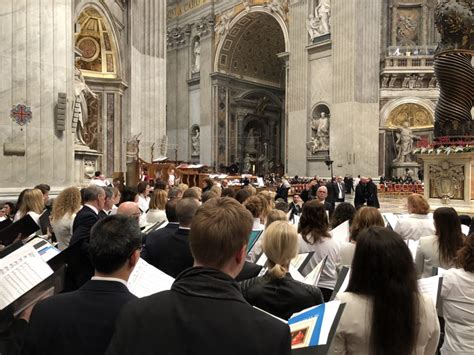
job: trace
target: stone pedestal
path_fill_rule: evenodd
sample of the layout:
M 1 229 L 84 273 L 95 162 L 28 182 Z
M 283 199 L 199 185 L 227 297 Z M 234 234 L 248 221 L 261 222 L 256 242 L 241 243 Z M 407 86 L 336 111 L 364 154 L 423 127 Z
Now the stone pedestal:
M 410 171 L 411 171 L 411 175 L 414 180 L 418 179 L 419 164 L 415 162 L 406 162 L 402 163 L 393 163 L 391 168 L 392 176 L 395 177 L 405 177 L 407 174 L 407 168 L 409 172 Z
M 75 172 L 75 177 L 74 182 L 78 185 L 85 186 L 89 185 L 90 181 L 94 176 L 94 172 L 98 170 L 98 161 L 102 154 L 97 152 L 96 150 L 92 150 L 85 146 L 80 146 L 76 145 L 75 148 L 74 158 Z
M 454 153 L 449 155 L 443 154 L 418 154 L 417 156 L 423 160 L 424 168 L 424 184 L 425 196 L 428 200 L 432 209 L 440 207 L 454 207 L 458 213 L 470 214 L 474 216 L 474 152 L 468 153 Z

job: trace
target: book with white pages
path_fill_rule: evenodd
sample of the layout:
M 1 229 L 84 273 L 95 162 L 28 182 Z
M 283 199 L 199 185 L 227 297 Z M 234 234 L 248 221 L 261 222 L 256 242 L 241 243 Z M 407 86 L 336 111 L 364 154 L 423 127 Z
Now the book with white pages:
M 409 239 L 405 240 L 405 242 L 407 245 L 411 253 L 414 261 L 416 259 L 416 255 L 419 243 L 419 240 L 414 240 Z
M 25 244 L 33 246 L 38 252 L 44 261 L 47 262 L 56 256 L 60 253 L 60 250 L 55 247 L 50 243 L 46 240 L 41 237 L 36 237 L 36 236 L 29 241 Z
M 386 228 L 387 227 L 389 226 L 393 229 L 391 230 L 395 230 L 395 228 L 398 222 L 398 216 L 393 213 L 382 213 L 382 216 L 384 220 Z
M 344 265 L 339 273 L 339 274 L 332 294 L 330 300 L 334 300 L 336 296 L 339 292 L 345 292 L 348 286 L 350 278 L 351 272 L 351 271 L 350 267 L 345 266 Z
M 418 288 L 421 293 L 429 295 L 435 305 L 438 306 L 442 286 L 442 282 L 443 278 L 438 275 L 433 277 L 423 278 L 418 280 Z
M 432 276 L 444 276 L 444 274 L 449 270 L 439 267 L 433 267 L 432 270 Z
M 464 225 L 466 224 L 461 224 L 461 230 L 464 235 L 469 236 L 469 234 L 470 226 Z
M 332 230 L 331 229 L 330 233 L 333 239 L 337 241 L 340 245 L 344 243 L 349 242 L 350 234 L 350 232 L 349 221 L 345 221 Z
M 326 263 L 328 256 L 327 256 L 323 258 L 320 263 L 318 263 L 316 267 L 304 278 L 303 282 L 307 284 L 317 286 L 318 283 L 321 275 Z
M 170 290 L 175 279 L 155 267 L 151 265 L 141 258 L 140 258 L 129 278 L 127 285 L 131 293 L 140 298 L 148 296 L 161 291 Z
M 36 249 L 31 245 L 25 245 L 0 259 L 0 311 L 25 294 L 53 274 L 53 270 L 42 258 Z
M 304 278 L 307 273 L 303 274 L 304 271 L 310 260 L 313 256 L 315 252 L 305 253 L 299 254 L 291 260 L 290 264 L 289 271 L 291 275 L 295 280 L 303 282 Z M 256 263 L 257 265 L 262 266 L 262 270 L 260 272 L 258 276 L 263 276 L 267 270 L 266 264 L 268 259 L 266 255 L 263 252 L 258 259 Z

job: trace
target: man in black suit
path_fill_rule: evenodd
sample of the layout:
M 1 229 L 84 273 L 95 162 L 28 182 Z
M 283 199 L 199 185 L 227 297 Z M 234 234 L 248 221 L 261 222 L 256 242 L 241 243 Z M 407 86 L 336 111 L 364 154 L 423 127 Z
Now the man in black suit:
M 342 176 L 338 176 L 334 184 L 335 192 L 335 201 L 340 203 L 345 201 L 346 187 L 344 182 Z
M 92 185 L 83 190 L 84 205 L 75 217 L 73 224 L 73 232 L 69 247 L 65 250 L 68 256 L 67 260 L 68 266 L 66 274 L 66 281 L 65 289 L 68 291 L 76 290 L 92 277 L 94 270 L 90 260 L 88 248 L 91 229 L 100 218 L 98 213 L 104 208 L 105 196 L 105 192 L 100 186 Z
M 154 266 L 171 276 L 176 278 L 180 272 L 187 268 L 192 267 L 194 261 L 190 251 L 188 239 L 192 220 L 199 206 L 199 201 L 193 198 L 184 198 L 178 200 L 176 207 L 176 215 L 180 226 L 175 230 L 173 234 L 147 238 L 145 249 L 145 260 Z
M 113 188 L 109 187 L 102 187 L 105 193 L 105 198 L 104 205 L 103 209 L 99 211 L 99 218 L 103 218 L 111 214 L 113 206 L 114 206 L 114 200 L 113 198 L 114 192 Z
M 317 191 L 317 197 L 316 195 L 317 200 L 325 206 L 325 210 L 328 211 L 329 215 L 329 217 L 331 217 L 334 211 L 334 205 L 326 200 L 328 194 L 327 187 L 325 186 L 320 186 Z
M 375 207 L 376 208 L 380 208 L 380 206 L 377 194 L 377 187 L 376 185 L 371 178 L 368 178 L 367 185 L 367 206 Z
M 75 355 L 100 355 L 104 354 L 112 336 L 116 319 L 123 305 L 137 298 L 129 292 L 126 284 L 129 277 L 139 259 L 141 243 L 141 237 L 138 224 L 126 216 L 108 216 L 96 224 L 92 229 L 89 248 L 93 265 L 95 269 L 95 276 L 78 290 L 73 292 L 60 294 L 49 298 L 42 301 L 35 306 L 32 313 L 23 353 L 27 355 L 40 354 L 58 355 L 62 354 Z
M 238 275 L 244 264 L 248 239 L 253 223 L 253 218 L 250 212 L 232 198 L 209 199 L 199 208 L 193 220 L 189 239 L 191 250 L 195 260 L 194 266 L 180 274 L 172 286 L 171 290 L 162 292 L 131 302 L 125 306 L 119 317 L 114 335 L 106 354 L 110 355 L 129 354 L 149 355 L 147 354 L 200 355 L 218 354 L 275 355 L 290 354 L 290 335 L 288 325 L 254 308 L 245 301 L 234 278 Z M 158 328 L 151 326 L 158 324 L 163 325 Z

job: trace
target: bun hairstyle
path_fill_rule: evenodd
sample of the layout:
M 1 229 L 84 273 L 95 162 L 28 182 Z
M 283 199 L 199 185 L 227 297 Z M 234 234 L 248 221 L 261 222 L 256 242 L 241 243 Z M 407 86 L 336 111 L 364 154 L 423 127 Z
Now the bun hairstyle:
M 298 247 L 298 235 L 295 227 L 287 222 L 285 221 L 275 221 L 265 230 L 263 244 L 263 250 L 268 259 L 269 269 L 266 274 L 271 278 L 280 279 L 284 277 L 288 271 L 288 267 L 292 259 L 297 255 Z
M 254 218 L 260 218 L 263 212 L 264 208 L 263 202 L 261 198 L 257 196 L 252 196 L 245 200 L 244 205 L 251 213 Z

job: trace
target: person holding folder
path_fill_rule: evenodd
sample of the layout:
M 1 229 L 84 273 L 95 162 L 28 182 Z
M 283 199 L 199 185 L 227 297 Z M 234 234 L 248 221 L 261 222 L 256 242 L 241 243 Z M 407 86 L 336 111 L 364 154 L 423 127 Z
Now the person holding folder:
M 242 296 L 239 286 L 234 279 L 241 271 L 245 262 L 248 239 L 253 223 L 253 218 L 250 212 L 232 198 L 214 198 L 209 200 L 199 208 L 193 220 L 189 237 L 190 247 L 195 260 L 194 267 L 188 269 L 179 274 L 169 291 L 162 292 L 131 302 L 125 306 L 117 321 L 116 330 L 106 354 L 108 355 L 131 354 L 150 355 L 154 354 L 193 355 L 225 354 L 230 355 L 290 355 L 290 334 L 288 325 L 263 312 L 252 307 Z
M 95 269 L 95 273 L 91 280 L 87 281 L 79 290 L 54 296 L 39 302 L 33 309 L 23 351 L 24 355 L 41 355 L 45 354 L 54 355 L 103 355 L 108 345 L 113 333 L 115 321 L 123 305 L 136 298 L 127 288 L 127 281 L 140 257 L 141 235 L 138 223 L 129 217 L 116 215 L 107 217 L 101 220 L 92 228 L 89 247 L 92 263 Z
M 382 354 L 386 355 L 435 354 L 440 333 L 440 329 L 435 305 L 429 295 L 420 293 L 418 289 L 416 273 L 411 253 L 402 238 L 396 233 L 383 227 L 374 226 L 366 229 L 359 234 L 351 270 L 351 275 L 346 292 L 338 293 L 336 298 L 346 305 L 330 349 L 329 354 Z
M 274 315 L 280 318 L 288 320 L 292 314 L 313 306 L 323 303 L 323 298 L 321 292 L 316 286 L 308 285 L 293 279 L 289 272 L 290 261 L 297 255 L 298 249 L 298 235 L 295 227 L 284 221 L 275 221 L 265 231 L 263 243 L 263 250 L 268 259 L 268 264 L 269 268 L 264 276 L 246 280 L 240 283 L 242 294 L 249 303 Z

